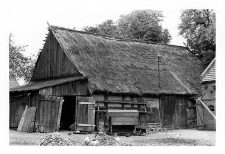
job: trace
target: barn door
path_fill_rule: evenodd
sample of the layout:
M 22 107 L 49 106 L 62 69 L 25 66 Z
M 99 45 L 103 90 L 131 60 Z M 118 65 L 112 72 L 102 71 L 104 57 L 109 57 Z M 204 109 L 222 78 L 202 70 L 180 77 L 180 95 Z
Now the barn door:
M 187 126 L 187 114 L 188 102 L 183 99 L 184 98 L 178 98 L 176 101 L 175 109 L 174 120 L 174 127 L 177 128 L 183 128 Z
M 165 127 L 172 127 L 173 129 L 174 125 L 174 115 L 176 114 L 175 111 L 176 101 L 174 101 L 173 97 L 169 96 L 165 96 L 161 98 L 161 103 L 160 101 L 161 107 L 161 117 L 162 125 Z
M 196 107 L 197 121 L 197 128 L 199 129 L 203 129 L 204 127 L 203 128 L 204 124 L 204 107 L 200 104 L 196 103 Z
M 161 111 L 162 109 L 161 117 L 162 123 L 164 127 L 178 128 L 182 128 L 187 126 L 187 114 L 188 102 L 184 98 L 173 96 L 165 96 L 161 98 Z
M 90 99 L 92 98 L 87 97 L 83 97 L 79 96 L 77 99 L 77 106 L 78 104 L 77 111 L 77 115 L 76 113 L 77 119 L 77 130 L 82 131 L 94 131 L 95 125 L 95 102 Z
M 36 124 L 36 128 L 41 132 L 52 132 L 57 131 L 59 130 L 61 114 L 63 99 L 62 97 L 50 96 L 42 96 L 38 102 L 38 106 Z

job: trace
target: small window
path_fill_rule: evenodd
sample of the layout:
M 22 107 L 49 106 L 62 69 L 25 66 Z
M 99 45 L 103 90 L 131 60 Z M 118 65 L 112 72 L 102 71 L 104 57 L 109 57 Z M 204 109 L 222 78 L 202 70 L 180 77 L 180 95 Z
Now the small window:
M 206 89 L 208 89 L 208 85 L 206 83 L 205 88 Z
M 213 105 L 210 105 L 208 106 L 211 111 L 215 111 L 215 109 Z

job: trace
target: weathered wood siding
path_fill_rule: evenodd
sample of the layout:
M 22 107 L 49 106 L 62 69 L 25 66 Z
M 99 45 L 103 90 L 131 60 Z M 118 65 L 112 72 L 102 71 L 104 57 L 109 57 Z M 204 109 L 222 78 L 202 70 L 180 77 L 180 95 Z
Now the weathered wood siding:
M 148 123 L 159 123 L 160 121 L 160 116 L 159 118 L 160 113 L 159 108 L 159 98 L 151 98 L 145 97 L 142 99 L 148 103 L 147 106 L 147 112 L 148 110 L 147 119 Z
M 177 128 L 183 128 L 187 127 L 187 117 L 188 101 L 190 101 L 186 98 L 181 96 L 161 96 L 160 102 L 161 118 L 162 124 L 164 127 Z
M 76 69 L 70 61 L 66 55 L 63 51 L 52 32 L 49 32 L 48 36 L 44 45 L 43 49 L 38 58 L 33 75 L 32 80 L 48 79 L 66 76 L 75 75 L 79 75 L 78 71 Z
M 77 130 L 82 131 L 94 131 L 95 119 L 95 105 L 92 98 L 90 97 L 77 96 L 77 107 L 78 109 L 76 114 L 77 118 L 75 119 L 77 119 L 76 124 L 77 122 Z M 94 103 L 89 103 L 92 102 Z
M 23 113 L 26 106 L 27 104 L 29 107 L 30 101 L 30 96 L 24 95 L 26 96 L 24 96 L 17 98 L 13 98 L 10 100 L 9 109 L 9 121 L 10 127 L 14 128 L 17 127 L 18 127 L 19 123 Z
M 32 98 L 30 106 L 33 107 L 37 107 L 36 118 L 35 124 L 36 126 L 37 131 L 44 132 L 53 132 L 58 130 L 59 122 L 60 122 L 58 118 L 60 118 L 61 115 L 59 115 L 60 111 L 60 106 L 63 104 L 60 104 L 62 99 L 61 97 L 48 96 L 40 95 L 36 93 L 32 96 Z
M 39 94 L 45 95 L 58 96 L 77 96 L 84 95 L 84 96 L 88 95 L 88 81 L 86 80 L 78 80 L 80 81 L 76 81 L 63 84 L 46 88 L 42 89 L 39 90 Z
M 47 96 L 39 95 L 37 91 L 31 94 L 31 95 L 23 97 L 18 98 L 14 100 L 10 101 L 10 127 L 18 127 L 19 122 L 24 111 L 26 105 L 28 105 L 28 107 L 35 107 L 37 108 L 35 124 L 35 127 L 37 131 L 46 132 L 53 132 L 58 130 L 59 122 L 61 113 L 60 112 L 60 108 L 62 105 L 62 99 L 61 97 Z

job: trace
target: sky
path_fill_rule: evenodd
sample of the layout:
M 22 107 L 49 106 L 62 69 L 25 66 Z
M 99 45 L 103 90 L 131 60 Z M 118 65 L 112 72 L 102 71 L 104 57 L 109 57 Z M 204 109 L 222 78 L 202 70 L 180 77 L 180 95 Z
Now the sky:
M 185 1 L 190 3 L 182 3 L 183 1 L 179 0 L 110 0 L 40 0 L 36 1 L 28 0 L 8 0 L 3 2 L 7 3 L 10 7 L 10 9 L 7 9 L 6 13 L 8 17 L 9 32 L 14 33 L 14 38 L 16 43 L 22 45 L 28 45 L 24 54 L 27 56 L 35 55 L 42 49 L 47 31 L 48 26 L 47 23 L 48 22 L 52 25 L 54 25 L 68 28 L 72 28 L 76 27 L 77 30 L 81 30 L 85 26 L 95 26 L 109 19 L 116 21 L 118 20 L 120 15 L 129 13 L 134 10 L 153 9 L 158 10 L 162 10 L 165 17 L 162 23 L 163 28 L 167 28 L 172 36 L 170 44 L 183 46 L 184 38 L 178 34 L 178 26 L 181 21 L 179 17 L 180 17 L 181 11 L 183 9 L 193 8 L 193 3 L 196 8 L 205 8 L 204 4 L 207 4 L 208 0 L 205 0 L 203 4 L 201 1 L 193 0 Z
M 143 3 L 137 3 L 137 1 L 116 1 L 118 0 L 110 1 L 88 1 L 84 0 L 80 1 L 64 0 L 30 1 L 23 1 L 19 0 L 9 4 L 11 8 L 7 13 L 12 18 L 9 21 L 9 31 L 14 34 L 15 43 L 23 45 L 28 45 L 24 54 L 27 56 L 38 53 L 40 49 L 42 49 L 45 37 L 47 33 L 47 21 L 52 25 L 60 26 L 68 28 L 72 28 L 76 27 L 77 30 L 81 30 L 85 26 L 95 26 L 111 18 L 113 21 L 117 21 L 120 15 L 129 13 L 134 10 L 151 9 L 162 10 L 165 17 L 162 23 L 163 28 L 167 28 L 172 36 L 170 44 L 177 45 L 183 45 L 184 39 L 178 35 L 178 30 L 177 28 L 180 22 L 181 8 L 171 7 L 172 8 L 164 7 L 160 6 L 160 1 L 155 1 L 153 5 L 150 1 L 143 1 Z

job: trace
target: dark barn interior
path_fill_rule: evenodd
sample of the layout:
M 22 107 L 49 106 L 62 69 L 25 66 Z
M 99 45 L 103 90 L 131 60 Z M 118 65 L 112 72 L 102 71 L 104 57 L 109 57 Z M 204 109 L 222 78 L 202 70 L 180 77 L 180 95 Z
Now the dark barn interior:
M 71 124 L 73 124 L 75 120 L 75 104 L 76 98 L 73 96 L 66 96 L 65 98 L 64 96 L 64 101 L 63 103 L 61 117 L 60 126 L 59 130 L 70 130 L 69 128 Z

